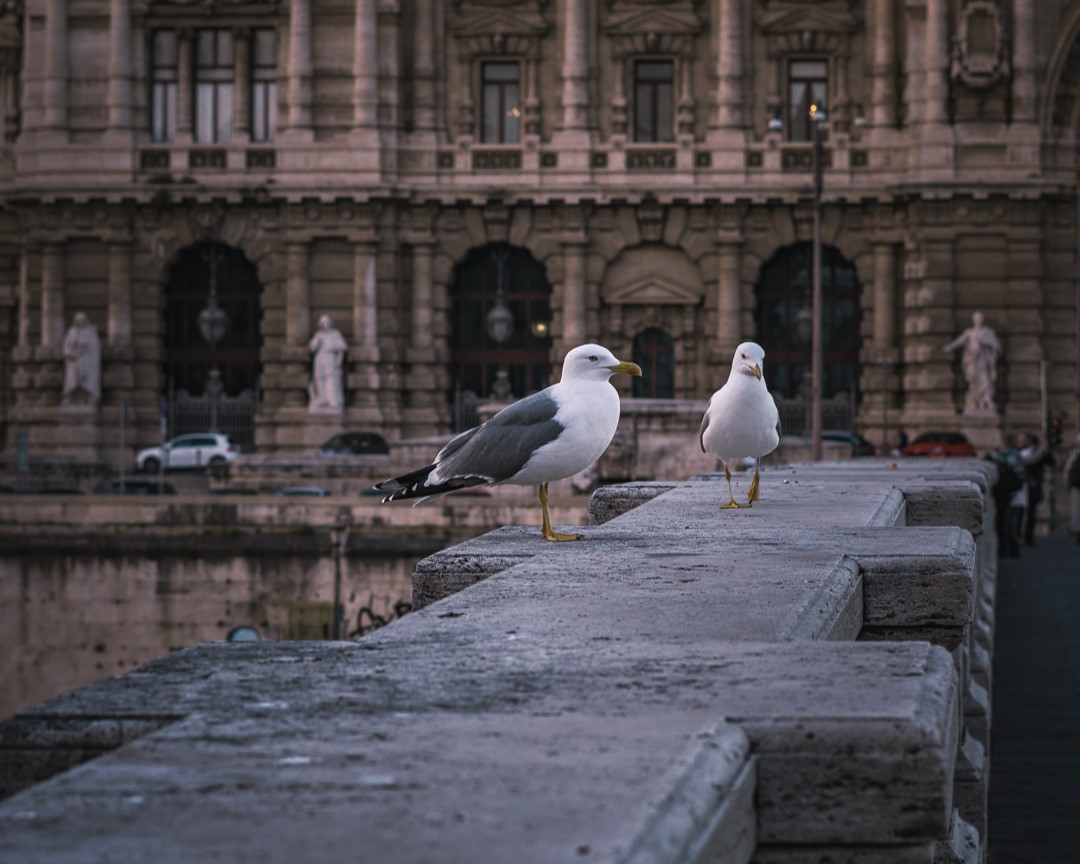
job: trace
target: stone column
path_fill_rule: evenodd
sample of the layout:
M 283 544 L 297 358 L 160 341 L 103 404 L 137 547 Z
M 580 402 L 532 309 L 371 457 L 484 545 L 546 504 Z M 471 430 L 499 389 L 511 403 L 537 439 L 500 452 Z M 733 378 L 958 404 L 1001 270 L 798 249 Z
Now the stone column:
M 717 58 L 716 126 L 720 128 L 743 128 L 744 120 L 742 88 L 743 84 L 743 43 L 740 12 L 741 0 L 718 0 L 717 19 Z
M 31 343 L 32 320 L 31 313 L 32 290 L 30 282 L 31 272 L 31 261 L 33 250 L 29 244 L 24 244 L 20 258 L 18 292 L 19 311 L 17 343 L 20 348 L 29 348 Z
M 886 241 L 873 245 L 873 340 L 878 356 L 890 356 L 896 347 L 896 246 Z
M 718 265 L 716 343 L 717 362 L 729 361 L 742 339 L 741 254 L 742 238 L 721 236 L 718 247 Z
M 130 345 L 132 332 L 131 319 L 132 292 L 131 287 L 131 250 L 130 243 L 126 241 L 114 241 L 109 244 L 108 257 L 108 304 L 107 339 L 110 346 L 121 347 Z
M 586 0 L 564 0 L 564 52 L 562 70 L 563 87 L 562 92 L 563 111 L 562 128 L 566 130 L 587 130 L 589 109 L 588 74 L 589 59 L 588 54 L 588 5 Z
M 948 121 L 947 106 L 948 89 L 947 72 L 950 57 L 948 23 L 948 0 L 927 0 L 924 53 L 925 89 L 923 112 L 923 123 L 929 125 L 943 125 Z
M 412 302 L 411 322 L 412 326 L 412 345 L 417 349 L 430 350 L 434 343 L 432 328 L 434 311 L 433 306 L 432 263 L 433 241 L 413 243 L 413 272 L 411 298 Z
M 234 140 L 239 143 L 249 143 L 251 136 L 251 50 L 252 32 L 250 28 L 239 27 L 233 29 L 234 43 L 235 108 L 233 131 Z
M 44 125 L 47 129 L 66 131 L 68 123 L 68 25 L 66 0 L 47 0 L 46 7 L 45 35 L 44 102 Z
M 1013 64 L 1013 123 L 1032 124 L 1036 122 L 1037 100 L 1037 69 L 1035 27 L 1035 0 L 1013 0 L 1013 27 L 1014 31 Z
M 407 437 L 432 434 L 438 429 L 440 396 L 435 366 L 436 355 L 433 329 L 434 317 L 433 262 L 434 238 L 420 238 L 411 240 L 413 256 L 411 300 L 411 346 L 406 353 L 408 372 L 405 377 L 406 405 L 402 412 L 403 434 Z
M 130 130 L 132 123 L 133 85 L 133 70 L 132 65 L 133 45 L 131 35 L 131 0 L 110 0 L 110 13 L 108 85 L 108 126 L 110 130 Z
M 874 22 L 871 111 L 871 121 L 873 126 L 878 127 L 894 126 L 896 122 L 896 96 L 895 85 L 896 43 L 893 23 L 894 19 L 894 0 L 876 0 L 874 8 L 875 18 Z
M 42 100 L 40 96 L 42 63 L 40 55 L 36 49 L 37 43 L 32 31 L 32 15 L 23 13 L 22 36 L 21 92 L 20 101 L 22 109 L 22 132 L 28 133 L 40 127 L 42 118 Z
M 63 343 L 65 327 L 64 288 L 65 273 L 64 260 L 64 244 L 55 242 L 43 244 L 41 300 L 41 345 L 45 347 L 55 347 L 58 351 Z
M 193 96 L 193 31 L 187 28 L 180 28 L 177 33 L 177 71 L 178 75 L 177 90 L 177 127 L 176 139 L 178 143 L 192 143 L 194 105 Z
M 292 0 L 290 7 L 289 35 L 288 78 L 288 128 L 294 132 L 310 132 L 312 124 L 312 112 L 311 107 L 312 95 L 311 14 L 311 0 Z
M 311 336 L 310 313 L 310 247 L 306 241 L 287 243 L 286 250 L 286 328 L 285 340 L 287 346 L 305 346 Z
M 583 235 L 564 238 L 563 242 L 564 282 L 563 286 L 562 333 L 564 352 L 587 341 L 587 304 L 586 239 Z
M 353 365 L 352 386 L 356 393 L 350 400 L 349 417 L 358 424 L 381 425 L 383 417 L 379 404 L 380 380 L 378 369 L 380 354 L 378 342 L 377 241 L 364 239 L 357 241 L 354 246 L 353 331 L 353 341 L 350 347 L 350 359 Z
M 436 102 L 435 87 L 435 57 L 434 22 L 435 10 L 432 0 L 415 0 L 414 66 L 413 70 L 414 86 L 414 128 L 419 131 L 432 131 L 436 128 L 435 115 Z
M 378 129 L 378 75 L 379 71 L 378 44 L 378 0 L 355 0 L 355 13 L 353 74 L 354 80 L 353 93 L 354 123 L 354 129 Z

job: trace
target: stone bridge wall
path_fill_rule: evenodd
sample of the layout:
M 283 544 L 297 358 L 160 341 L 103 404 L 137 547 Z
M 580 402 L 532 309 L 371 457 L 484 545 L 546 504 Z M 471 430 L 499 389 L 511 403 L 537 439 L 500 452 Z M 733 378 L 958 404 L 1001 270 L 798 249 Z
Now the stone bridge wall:
M 785 466 L 763 474 L 762 499 L 752 509 L 721 511 L 727 485 L 712 475 L 667 488 L 662 484 L 607 488 L 593 498 L 596 521 L 578 544 L 545 544 L 531 528 L 502 528 L 423 560 L 413 578 L 418 611 L 356 643 L 205 644 L 25 711 L 0 726 L 0 774 L 16 794 L 0 806 L 0 859 L 65 862 L 76 848 L 86 859 L 180 861 L 253 860 L 279 862 L 369 854 L 381 861 L 557 861 L 925 864 L 984 859 L 990 670 L 996 562 L 986 463 L 920 462 Z M 43 779 L 100 753 L 77 771 Z

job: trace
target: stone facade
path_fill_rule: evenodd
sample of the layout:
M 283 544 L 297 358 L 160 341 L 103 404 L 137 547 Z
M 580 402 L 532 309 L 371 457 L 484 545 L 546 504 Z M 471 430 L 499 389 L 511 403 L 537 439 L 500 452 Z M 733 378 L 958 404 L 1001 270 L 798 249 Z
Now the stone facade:
M 546 382 L 568 348 L 587 339 L 645 360 L 660 390 L 636 395 L 701 400 L 723 383 L 733 347 L 748 337 L 764 342 L 770 382 L 792 395 L 810 353 L 796 329 L 799 296 L 776 303 L 764 283 L 769 264 L 789 260 L 811 240 L 814 148 L 800 101 L 813 96 L 827 108 L 830 126 L 823 144 L 823 241 L 831 260 L 826 290 L 847 278 L 847 298 L 826 309 L 826 368 L 839 370 L 828 391 L 853 393 L 855 429 L 880 441 L 886 417 L 912 434 L 931 429 L 965 430 L 989 447 L 1002 434 L 1043 426 L 1043 369 L 1048 410 L 1077 417 L 1077 151 L 1080 3 L 1073 0 L 667 0 L 440 0 L 200 4 L 117 0 L 0 0 L 0 430 L 9 449 L 24 426 L 33 450 L 115 460 L 110 442 L 125 413 L 132 447 L 157 442 L 162 413 L 178 432 L 175 408 L 205 388 L 207 368 L 221 366 L 226 397 L 253 400 L 253 444 L 266 453 L 309 448 L 340 428 L 376 429 L 392 440 L 453 431 L 471 394 L 487 399 L 491 370 L 506 363 L 517 396 Z M 981 310 L 1003 343 L 995 417 L 963 417 L 964 384 L 956 357 L 941 349 Z M 63 328 L 81 310 L 102 336 L 101 406 L 74 416 L 61 405 Z M 314 416 L 307 409 L 311 332 L 320 315 L 329 314 L 348 342 L 344 412 Z M 471 255 L 506 282 L 516 330 L 502 346 L 486 334 L 483 316 L 504 284 L 489 281 L 473 301 L 464 274 Z M 203 342 L 194 323 L 222 260 L 219 290 L 231 323 L 219 347 Z M 523 288 L 520 265 L 503 275 L 497 260 L 531 261 L 542 275 Z M 514 304 L 514 292 L 527 288 L 540 299 Z

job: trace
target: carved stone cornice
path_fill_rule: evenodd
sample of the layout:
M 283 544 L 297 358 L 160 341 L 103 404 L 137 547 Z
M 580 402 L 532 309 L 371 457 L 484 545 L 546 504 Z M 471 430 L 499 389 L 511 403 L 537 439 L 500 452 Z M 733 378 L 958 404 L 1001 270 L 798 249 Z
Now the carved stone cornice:
M 538 57 L 540 40 L 549 32 L 551 26 L 543 14 L 544 0 L 534 0 L 526 3 L 516 2 L 512 4 L 495 0 L 458 0 L 450 14 L 449 29 L 458 42 L 463 56 L 470 59 L 482 55 L 505 55 L 519 57 Z
M 643 3 L 638 0 L 612 0 L 609 4 L 610 10 L 604 19 L 601 26 L 612 42 L 613 48 L 617 56 L 650 53 L 664 53 L 684 56 L 692 53 L 693 39 L 702 29 L 703 24 L 693 8 L 696 3 L 691 0 L 663 3 Z

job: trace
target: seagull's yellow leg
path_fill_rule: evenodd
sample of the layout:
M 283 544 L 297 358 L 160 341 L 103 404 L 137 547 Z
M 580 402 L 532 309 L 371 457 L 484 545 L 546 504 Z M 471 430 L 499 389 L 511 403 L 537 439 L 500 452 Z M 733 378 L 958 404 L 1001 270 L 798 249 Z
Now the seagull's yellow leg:
M 760 479 L 759 468 L 759 458 L 755 462 L 755 469 L 752 481 L 749 490 L 748 497 L 748 501 L 751 502 L 759 500 L 759 483 Z
M 542 507 L 542 536 L 549 541 L 572 541 L 580 539 L 580 535 L 574 534 L 558 533 L 553 531 L 551 526 L 548 508 L 548 483 L 539 484 L 538 491 L 539 497 Z
M 739 509 L 751 506 L 749 503 L 745 505 L 737 503 L 734 498 L 731 483 L 731 476 L 730 471 L 725 461 L 725 476 L 727 481 L 729 492 L 729 503 L 721 505 L 721 509 Z

